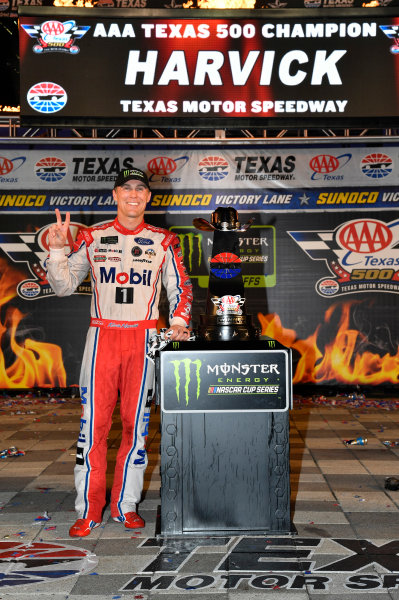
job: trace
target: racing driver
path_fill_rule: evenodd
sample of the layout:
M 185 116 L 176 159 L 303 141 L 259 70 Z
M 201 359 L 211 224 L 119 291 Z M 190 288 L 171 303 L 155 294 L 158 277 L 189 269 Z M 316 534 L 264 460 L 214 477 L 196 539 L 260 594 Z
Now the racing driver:
M 178 238 L 168 230 L 152 226 L 144 222 L 144 213 L 151 196 L 147 174 L 139 169 L 133 168 L 119 172 L 112 194 L 117 207 L 116 220 L 82 230 L 76 240 L 71 255 L 64 255 L 71 214 L 66 214 L 64 222 L 56 208 L 56 223 L 49 228 L 49 256 L 46 262 L 48 281 L 57 296 L 71 295 L 90 270 L 92 285 L 91 318 L 81 367 L 80 386 L 82 409 L 74 472 L 77 495 L 75 505 L 78 518 L 69 531 L 71 537 L 83 537 L 89 535 L 92 529 L 100 525 L 106 500 L 107 436 L 112 423 L 112 417 L 119 393 L 122 437 L 117 456 L 111 495 L 111 517 L 129 529 L 141 528 L 146 524 L 136 511 L 140 502 L 147 459 L 145 447 L 154 381 L 153 364 L 146 356 L 150 338 L 156 331 L 161 285 L 165 287 L 169 304 L 169 328 L 165 334 L 172 340 L 184 341 L 188 339 L 192 297 L 192 287 L 184 266 Z

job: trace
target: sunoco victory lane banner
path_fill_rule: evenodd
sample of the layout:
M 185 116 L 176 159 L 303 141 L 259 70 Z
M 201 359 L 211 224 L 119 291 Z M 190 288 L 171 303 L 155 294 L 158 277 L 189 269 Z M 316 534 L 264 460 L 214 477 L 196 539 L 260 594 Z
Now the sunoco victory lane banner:
M 399 289 L 398 144 L 379 139 L 365 142 L 350 140 L 294 144 L 290 142 L 199 142 L 106 144 L 93 141 L 80 143 L 9 142 L 0 145 L 0 290 L 3 366 L 0 370 L 0 388 L 77 385 L 89 310 L 91 288 L 89 280 L 84 281 L 70 298 L 55 298 L 42 267 L 48 252 L 48 233 L 56 207 L 72 213 L 66 252 L 70 252 L 79 230 L 114 218 L 116 212 L 111 193 L 116 175 L 123 166 L 135 165 L 149 172 L 153 196 L 147 217 L 149 223 L 169 229 L 178 235 L 185 264 L 192 280 L 194 300 L 193 321 L 194 328 L 205 309 L 212 245 L 212 232 L 196 230 L 192 220 L 199 215 L 208 220 L 219 205 L 236 207 L 241 224 L 255 216 L 254 224 L 240 235 L 239 255 L 245 289 L 246 309 L 263 334 L 293 349 L 295 383 L 381 385 L 398 384 L 399 365 L 397 303 Z M 110 283 L 117 278 L 117 266 L 104 255 L 104 275 Z M 134 283 L 143 264 L 134 256 L 126 274 Z M 166 303 L 161 302 L 161 327 L 166 321 Z M 230 264 L 219 275 L 229 278 Z M 220 385 L 232 384 L 224 378 Z
M 209 124 L 244 123 L 298 120 L 302 123 L 325 122 L 327 118 L 342 122 L 376 119 L 399 117 L 399 93 L 397 83 L 399 18 L 377 12 L 375 18 L 361 12 L 349 18 L 334 15 L 292 18 L 282 13 L 256 12 L 212 11 L 212 17 L 202 11 L 161 11 L 154 17 L 147 11 L 121 16 L 121 11 L 102 10 L 58 11 L 47 8 L 38 13 L 21 8 L 20 28 L 21 82 L 21 116 L 28 122 L 45 124 L 51 122 L 73 124 L 84 118 L 91 123 L 101 122 L 166 125 Z

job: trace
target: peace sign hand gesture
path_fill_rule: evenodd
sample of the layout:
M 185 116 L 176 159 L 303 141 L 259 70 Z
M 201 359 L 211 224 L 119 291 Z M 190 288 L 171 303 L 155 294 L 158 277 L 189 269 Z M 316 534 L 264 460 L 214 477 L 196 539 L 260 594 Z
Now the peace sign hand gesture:
M 65 221 L 66 222 L 62 223 L 61 215 L 59 210 L 57 207 L 55 210 L 57 220 L 56 224 L 51 225 L 49 229 L 49 248 L 64 248 L 67 240 L 67 236 L 70 222 L 70 214 L 68 211 L 66 214 Z

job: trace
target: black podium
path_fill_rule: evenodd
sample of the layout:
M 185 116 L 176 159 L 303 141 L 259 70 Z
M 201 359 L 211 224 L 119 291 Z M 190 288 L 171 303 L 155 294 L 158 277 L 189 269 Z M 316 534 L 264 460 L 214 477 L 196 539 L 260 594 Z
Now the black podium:
M 246 342 L 170 342 L 159 354 L 157 361 L 157 391 L 161 407 L 161 535 L 192 535 L 256 533 L 277 534 L 291 533 L 289 466 L 289 412 L 292 402 L 291 351 L 273 340 L 254 340 Z

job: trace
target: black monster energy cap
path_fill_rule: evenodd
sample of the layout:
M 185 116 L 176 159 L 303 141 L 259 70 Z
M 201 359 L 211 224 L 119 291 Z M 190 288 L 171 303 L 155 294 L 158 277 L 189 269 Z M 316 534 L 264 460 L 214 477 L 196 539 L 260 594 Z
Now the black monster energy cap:
M 115 181 L 114 188 L 115 188 L 124 184 L 130 180 L 138 180 L 144 183 L 149 190 L 150 188 L 148 178 L 146 173 L 140 169 L 136 168 L 126 169 L 120 171 Z

